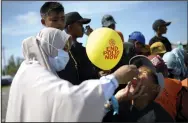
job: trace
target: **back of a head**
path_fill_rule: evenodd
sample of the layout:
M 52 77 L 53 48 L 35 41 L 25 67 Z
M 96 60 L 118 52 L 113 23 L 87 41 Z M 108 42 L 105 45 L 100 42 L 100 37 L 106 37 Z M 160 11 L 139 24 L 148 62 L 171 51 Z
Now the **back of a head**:
M 57 49 L 63 49 L 65 45 L 65 43 L 68 39 L 70 36 L 58 29 L 52 28 L 45 28 L 41 30 L 36 37 L 34 36 L 27 38 L 24 40 L 23 40 L 22 44 L 23 54 L 26 61 L 28 61 L 33 60 L 33 59 L 37 61 L 43 66 L 49 70 L 54 72 L 51 68 L 49 64 L 49 57 L 55 57 L 59 54 L 58 53 Z
M 183 47 L 176 47 L 178 48 L 174 48 L 171 52 L 175 54 L 177 58 L 178 57 L 182 59 L 184 59 L 184 55 L 186 52 Z
M 134 44 L 130 42 L 125 42 L 123 43 L 124 49 L 125 53 L 126 51 L 127 56 L 125 57 L 128 57 L 129 60 L 134 56 L 136 55 L 136 51 L 134 47 Z
M 57 56 L 57 49 L 62 49 L 66 46 L 65 45 L 70 37 L 70 35 L 69 35 L 63 31 L 60 30 L 55 28 L 48 27 L 43 29 L 38 33 L 37 38 L 39 41 L 41 46 L 47 55 L 53 57 Z
M 108 27 L 113 24 L 117 24 L 116 23 L 112 15 L 104 15 L 102 18 L 101 23 L 103 27 Z
M 159 41 L 160 42 L 157 42 L 153 43 L 150 47 L 151 54 L 154 55 L 161 55 L 165 53 L 166 53 L 166 49 L 163 43 Z
M 168 69 L 175 69 L 173 68 L 177 66 L 174 66 L 177 64 L 175 64 L 177 60 L 176 59 L 175 55 L 171 52 L 168 52 L 164 54 L 162 59 L 164 60 L 165 64 L 166 64 Z
M 171 78 L 175 78 L 179 80 L 181 80 L 185 78 L 187 73 L 186 74 L 186 69 L 188 69 L 184 66 L 186 65 L 182 62 L 183 60 L 184 59 L 180 60 L 174 53 L 170 52 L 168 52 L 164 54 L 163 59 L 165 63 L 166 64 L 168 69 L 169 75 L 168 77 Z
M 132 32 L 129 36 L 129 40 L 135 40 L 145 45 L 145 39 L 144 35 L 140 32 L 139 31 L 136 31 Z
M 61 3 L 57 2 L 45 2 L 42 6 L 40 10 L 40 13 L 42 18 L 46 16 L 48 16 L 49 13 L 53 11 L 54 12 L 59 13 L 60 12 L 64 12 L 64 8 Z
M 41 50 L 48 56 L 54 57 L 57 56 L 57 50 L 58 49 L 60 49 L 64 48 L 66 41 L 69 37 L 69 36 L 65 34 L 61 31 L 58 29 L 48 27 L 43 29 L 38 33 L 36 37 L 29 37 L 23 40 L 22 45 L 24 57 L 29 60 L 36 56 L 37 57 L 41 54 L 40 51 Z M 41 55 L 39 56 L 42 57 Z M 56 49 L 54 48 L 58 48 Z

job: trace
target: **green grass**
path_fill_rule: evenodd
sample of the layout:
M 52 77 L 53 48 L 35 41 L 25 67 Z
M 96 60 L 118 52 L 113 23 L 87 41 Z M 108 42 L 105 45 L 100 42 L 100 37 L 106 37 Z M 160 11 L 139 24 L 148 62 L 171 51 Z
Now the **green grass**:
M 11 86 L 9 85 L 4 85 L 6 86 L 1 86 L 1 88 L 7 88 Z

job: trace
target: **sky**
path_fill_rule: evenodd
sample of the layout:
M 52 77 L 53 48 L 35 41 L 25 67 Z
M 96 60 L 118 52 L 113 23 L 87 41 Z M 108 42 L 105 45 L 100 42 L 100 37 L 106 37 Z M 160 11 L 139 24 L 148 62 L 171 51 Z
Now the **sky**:
M 106 14 L 111 14 L 114 18 L 117 23 L 116 29 L 122 32 L 124 36 L 124 40 L 127 41 L 129 35 L 134 31 L 138 31 L 142 32 L 146 39 L 146 44 L 156 34 L 152 29 L 152 25 L 155 20 L 159 19 L 163 19 L 166 21 L 170 21 L 173 23 L 168 27 L 168 31 L 165 36 L 173 43 L 177 43 L 179 41 L 183 42 L 187 42 L 187 10 L 188 5 L 187 1 L 61 1 L 65 9 L 65 13 L 76 11 L 80 13 L 82 17 L 91 19 L 90 26 L 94 29 L 100 28 L 102 16 Z M 43 27 L 40 21 L 40 8 L 44 3 L 46 1 L 2 1 L 2 46 L 5 47 L 5 55 L 6 63 L 10 56 L 13 55 L 16 57 L 23 57 L 22 52 L 22 41 L 26 38 L 30 36 L 35 36 Z M 77 39 L 85 46 L 87 39 L 86 35 L 82 38 Z M 4 61 L 3 64 L 4 67 Z

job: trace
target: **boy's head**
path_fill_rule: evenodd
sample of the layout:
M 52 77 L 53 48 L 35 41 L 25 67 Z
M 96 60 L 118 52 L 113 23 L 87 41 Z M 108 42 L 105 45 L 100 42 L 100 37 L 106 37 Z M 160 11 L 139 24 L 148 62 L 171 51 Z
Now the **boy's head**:
M 138 68 L 139 72 L 138 78 L 142 80 L 142 84 L 147 88 L 143 89 L 145 90 L 143 91 L 149 95 L 146 97 L 141 98 L 144 99 L 145 99 L 149 101 L 155 100 L 154 99 L 158 93 L 160 91 L 158 90 L 157 90 L 159 86 L 158 81 L 157 75 L 148 67 L 146 66 L 142 66 Z
M 172 23 L 170 22 L 165 22 L 164 20 L 160 19 L 156 20 L 153 24 L 153 26 L 152 26 L 154 31 L 158 34 L 163 35 L 161 34 L 166 34 L 167 30 L 167 26 L 168 26 Z
M 142 55 L 137 55 L 130 59 L 129 64 L 131 64 L 136 65 L 139 71 L 138 79 L 141 80 L 143 86 L 145 86 L 144 93 L 146 93 L 146 95 L 145 96 L 141 96 L 137 98 L 134 100 L 135 104 L 139 107 L 145 105 L 145 106 L 155 99 L 156 97 L 159 93 L 160 89 L 162 89 L 164 86 L 164 78 L 162 74 L 161 73 L 157 73 L 156 69 L 148 58 Z
M 160 55 L 161 57 L 166 53 L 166 49 L 163 43 L 159 41 L 154 43 L 150 46 L 151 54 L 152 55 Z
M 85 18 L 84 18 L 77 12 L 70 12 L 66 14 L 65 17 L 65 28 L 66 32 L 72 36 L 72 37 L 76 38 L 83 37 L 84 32 L 84 28 L 83 25 L 86 24 L 90 23 L 91 19 Z
M 142 49 L 145 48 L 145 39 L 144 35 L 140 32 L 138 31 L 134 31 L 136 32 L 132 32 L 129 36 L 128 42 L 129 42 L 133 43 L 137 54 L 138 55 L 142 54 Z
M 57 2 L 45 2 L 42 6 L 40 10 L 41 18 L 42 18 L 41 21 L 42 24 L 47 27 L 51 27 L 56 28 L 62 30 L 64 29 L 64 24 L 65 26 L 64 21 L 65 17 L 64 16 L 64 8 L 61 3 Z
M 112 15 L 104 15 L 101 21 L 103 27 L 107 27 L 112 29 L 115 30 L 115 29 L 116 25 L 115 27 L 116 23 L 115 20 Z
M 142 82 L 142 86 L 144 86 L 145 87 L 143 91 L 143 95 L 140 96 L 133 100 L 133 104 L 136 108 L 141 109 L 142 109 L 155 99 L 159 93 L 160 89 L 160 85 L 158 84 L 158 80 L 157 76 L 151 69 L 146 66 L 142 66 L 138 68 L 139 72 L 138 78 L 137 79 L 142 81 L 139 82 Z M 135 87 L 131 86 L 131 89 Z

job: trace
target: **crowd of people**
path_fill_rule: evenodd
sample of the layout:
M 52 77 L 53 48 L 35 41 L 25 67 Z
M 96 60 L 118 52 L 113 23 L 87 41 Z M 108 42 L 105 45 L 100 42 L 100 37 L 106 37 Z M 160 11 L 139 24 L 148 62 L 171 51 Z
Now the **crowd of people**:
M 82 37 L 85 33 L 88 37 L 94 29 L 89 26 L 83 27 L 86 24 L 90 23 L 92 19 L 84 18 L 77 12 L 70 12 L 65 15 L 63 5 L 58 2 L 45 2 L 40 10 L 41 22 L 46 28 L 39 30 L 38 36 L 33 36 L 26 38 L 23 42 L 22 48 L 25 59 L 14 78 L 11 86 L 6 117 L 7 122 L 41 121 L 42 122 L 85 122 L 89 121 L 96 122 L 182 122 L 188 122 L 188 50 L 181 45 L 173 49 L 169 40 L 162 35 L 167 33 L 167 27 L 172 23 L 159 19 L 153 23 L 152 27 L 156 34 L 147 44 L 144 36 L 140 31 L 135 31 L 130 34 L 127 41 L 121 32 L 116 30 L 116 22 L 112 15 L 104 15 L 101 20 L 101 27 L 109 28 L 116 31 L 119 35 L 123 43 L 123 54 L 117 65 L 112 70 L 103 70 L 94 66 L 87 56 L 86 50 L 77 39 Z

